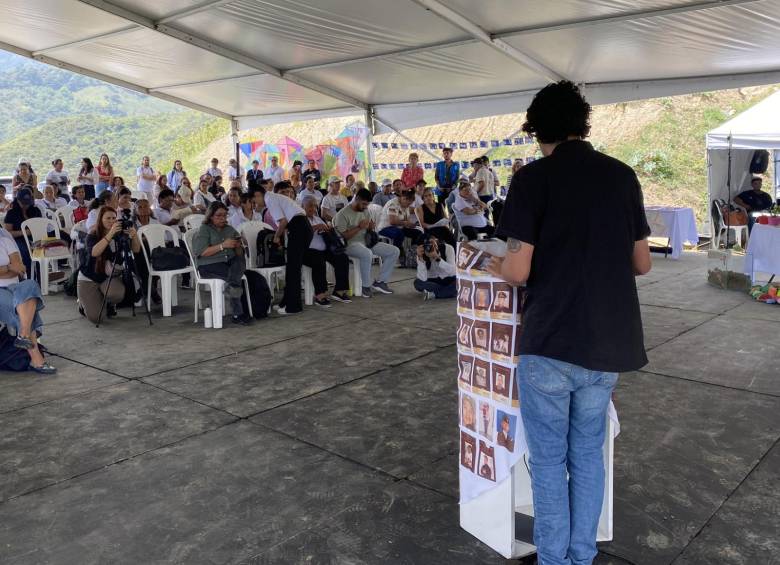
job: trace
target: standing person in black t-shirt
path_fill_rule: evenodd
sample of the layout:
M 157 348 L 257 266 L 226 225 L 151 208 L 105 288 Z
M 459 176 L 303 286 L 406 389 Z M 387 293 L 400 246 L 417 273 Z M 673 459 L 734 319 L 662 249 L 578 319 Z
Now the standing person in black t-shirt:
M 527 283 L 518 373 L 522 417 L 529 449 L 535 516 L 534 538 L 540 564 L 591 563 L 596 554 L 596 532 L 602 505 L 605 475 L 602 455 L 608 407 L 619 372 L 638 369 L 647 363 L 635 276 L 649 272 L 651 264 L 647 239 L 650 233 L 644 211 L 641 187 L 631 167 L 596 151 L 584 139 L 589 133 L 590 106 L 573 83 L 564 80 L 539 90 L 528 109 L 523 131 L 535 136 L 545 157 L 518 170 L 513 177 L 497 234 L 507 237 L 507 256 L 490 264 L 491 273 L 514 284 Z

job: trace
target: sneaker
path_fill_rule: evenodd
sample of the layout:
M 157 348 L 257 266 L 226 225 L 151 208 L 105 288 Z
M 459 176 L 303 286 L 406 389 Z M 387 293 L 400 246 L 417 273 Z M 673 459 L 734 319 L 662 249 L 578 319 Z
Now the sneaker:
M 115 305 L 109 303 L 106 307 L 106 314 L 108 318 L 112 318 L 117 316 L 117 309 Z
M 373 294 L 372 288 L 370 287 L 362 287 L 362 297 L 367 298 L 372 298 Z
M 381 293 L 386 294 L 393 294 L 393 291 L 389 287 L 386 282 L 379 281 L 375 281 L 372 286 L 373 289 Z
M 325 298 L 321 299 L 316 299 L 314 300 L 314 304 L 324 308 L 330 308 L 332 304 L 328 298 Z
M 245 315 L 240 315 L 242 316 L 232 316 L 232 323 L 246 326 L 250 324 L 250 319 L 249 317 Z
M 425 301 L 432 300 L 436 298 L 435 294 L 431 291 L 427 290 L 423 291 L 423 297 Z
M 331 300 L 344 303 L 351 303 L 351 299 L 347 294 L 346 292 L 340 292 L 342 293 L 334 292 L 331 296 Z
M 275 305 L 273 308 L 276 313 L 281 316 L 283 316 L 287 315 L 286 307 L 278 306 L 280 305 Z

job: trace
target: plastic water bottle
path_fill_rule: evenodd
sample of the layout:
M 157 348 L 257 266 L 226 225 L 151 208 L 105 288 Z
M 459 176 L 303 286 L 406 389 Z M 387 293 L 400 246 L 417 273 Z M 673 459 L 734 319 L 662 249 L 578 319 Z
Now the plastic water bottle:
M 212 328 L 213 326 L 213 321 L 212 312 L 211 308 L 206 308 L 204 311 L 204 327 L 207 328 Z

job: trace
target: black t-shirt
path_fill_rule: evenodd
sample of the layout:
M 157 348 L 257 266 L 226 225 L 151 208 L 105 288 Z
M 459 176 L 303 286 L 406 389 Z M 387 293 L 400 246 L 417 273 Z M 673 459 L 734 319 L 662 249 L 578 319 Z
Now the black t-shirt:
M 11 224 L 13 232 L 21 229 L 22 222 L 28 219 L 42 217 L 42 211 L 36 206 L 27 207 L 26 218 L 23 213 L 21 207 L 13 206 L 8 211 L 3 221 L 4 224 Z
M 750 207 L 752 212 L 753 211 L 767 210 L 772 207 L 772 198 L 768 193 L 751 189 L 743 192 L 738 195 L 738 198 Z
M 619 372 L 639 369 L 647 363 L 632 257 L 635 242 L 649 236 L 650 230 L 646 219 L 641 188 L 633 170 L 619 161 L 595 151 L 589 143 L 582 141 L 568 141 L 557 146 L 551 155 L 523 167 L 513 176 L 497 234 L 535 245 L 526 296 L 520 354 L 541 355 L 597 371 Z

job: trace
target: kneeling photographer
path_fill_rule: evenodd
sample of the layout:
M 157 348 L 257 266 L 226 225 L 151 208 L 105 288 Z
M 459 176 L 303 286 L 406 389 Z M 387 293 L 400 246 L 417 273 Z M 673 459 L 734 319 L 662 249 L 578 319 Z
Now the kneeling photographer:
M 125 298 L 127 288 L 122 276 L 125 270 L 125 263 L 119 252 L 126 249 L 137 255 L 141 250 L 141 243 L 131 219 L 127 217 L 117 218 L 116 209 L 104 205 L 99 211 L 95 230 L 88 235 L 86 241 L 86 259 L 79 270 L 77 287 L 80 312 L 95 324 L 99 323 L 104 300 L 106 304 L 104 313 L 110 317 L 116 314 L 116 305 L 122 302 Z
M 455 266 L 448 262 L 440 250 L 437 238 L 428 235 L 422 245 L 417 245 L 417 275 L 413 285 L 416 290 L 424 293 L 424 300 L 454 298 L 456 295 L 456 271 Z

